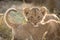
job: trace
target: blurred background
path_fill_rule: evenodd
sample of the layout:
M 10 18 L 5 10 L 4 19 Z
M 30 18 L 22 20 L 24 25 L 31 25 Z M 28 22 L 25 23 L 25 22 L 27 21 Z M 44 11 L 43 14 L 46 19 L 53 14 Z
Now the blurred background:
M 26 2 L 24 3 L 29 3 L 29 4 L 33 3 L 33 5 L 40 6 L 38 5 L 43 5 L 47 7 L 50 11 L 51 12 L 53 13 L 55 10 L 55 12 L 58 16 L 59 18 L 60 12 L 60 0 L 0 0 L 0 13 L 4 13 L 7 9 L 14 5 L 18 6 L 16 5 L 20 6 L 22 3 Z

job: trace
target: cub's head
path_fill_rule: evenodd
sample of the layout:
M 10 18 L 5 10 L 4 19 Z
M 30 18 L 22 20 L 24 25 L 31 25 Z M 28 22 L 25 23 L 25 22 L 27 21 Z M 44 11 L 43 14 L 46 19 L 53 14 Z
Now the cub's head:
M 43 15 L 41 14 L 43 13 L 41 13 L 39 8 L 35 8 L 29 9 L 30 8 L 25 8 L 24 11 L 25 16 L 29 22 L 35 25 L 42 20 Z

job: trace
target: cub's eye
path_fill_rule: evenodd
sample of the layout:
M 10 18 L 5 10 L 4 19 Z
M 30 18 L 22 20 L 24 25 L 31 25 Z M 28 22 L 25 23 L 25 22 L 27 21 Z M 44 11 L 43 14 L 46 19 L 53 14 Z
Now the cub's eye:
M 31 18 L 33 18 L 32 15 Z
M 26 16 L 28 13 L 29 12 L 26 12 Z
M 36 17 L 39 18 L 40 18 L 40 16 Z
M 40 16 L 36 17 L 38 18 L 39 21 L 41 17 Z

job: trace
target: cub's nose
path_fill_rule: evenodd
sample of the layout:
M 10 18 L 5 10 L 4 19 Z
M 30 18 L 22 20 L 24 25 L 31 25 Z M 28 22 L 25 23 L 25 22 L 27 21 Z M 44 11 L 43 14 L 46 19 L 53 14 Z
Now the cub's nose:
M 34 23 L 35 26 L 37 23 Z
M 38 24 L 37 23 L 37 21 L 35 19 L 34 25 Z

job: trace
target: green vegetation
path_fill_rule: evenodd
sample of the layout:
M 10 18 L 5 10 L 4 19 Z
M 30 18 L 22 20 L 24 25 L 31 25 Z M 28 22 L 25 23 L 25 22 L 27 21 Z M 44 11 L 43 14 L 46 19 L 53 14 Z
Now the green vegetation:
M 11 40 L 12 36 L 12 31 L 3 21 L 3 19 L 2 21 L 0 18 L 1 22 L 3 22 L 0 26 L 0 40 Z

